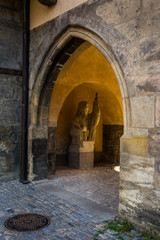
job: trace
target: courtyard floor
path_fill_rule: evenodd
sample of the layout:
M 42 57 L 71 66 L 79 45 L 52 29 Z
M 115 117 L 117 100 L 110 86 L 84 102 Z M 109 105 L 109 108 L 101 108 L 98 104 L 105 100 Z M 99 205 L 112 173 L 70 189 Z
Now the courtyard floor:
M 57 170 L 56 174 L 52 179 L 48 180 L 35 181 L 27 185 L 21 184 L 18 180 L 0 184 L 0 240 L 32 240 L 36 239 L 47 240 L 93 240 L 95 235 L 100 227 L 104 220 L 113 219 L 117 216 L 118 202 L 119 174 L 110 168 L 108 167 L 94 167 L 96 168 L 83 170 L 61 169 Z M 8 230 L 4 226 L 4 222 L 7 218 L 19 213 L 31 213 L 36 213 L 43 214 L 51 218 L 51 224 L 47 227 L 39 231 L 20 233 Z M 106 235 L 98 239 L 109 239 L 107 240 L 117 239 L 108 232 Z

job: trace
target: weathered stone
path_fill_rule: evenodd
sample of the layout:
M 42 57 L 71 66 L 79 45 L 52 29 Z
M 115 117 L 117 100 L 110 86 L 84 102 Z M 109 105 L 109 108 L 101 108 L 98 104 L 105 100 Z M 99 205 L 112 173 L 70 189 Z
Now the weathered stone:
M 31 32 L 31 71 L 32 81 L 37 74 L 37 71 L 49 48 L 53 43 L 55 38 L 63 29 L 67 28 L 67 23 L 76 25 L 89 29 L 97 34 L 105 40 L 116 56 L 124 74 L 129 94 L 128 98 L 133 96 L 136 98 L 131 98 L 131 105 L 127 108 L 131 109 L 132 126 L 137 128 L 137 135 L 133 129 L 133 134 L 129 134 L 124 140 L 123 150 L 127 153 L 122 154 L 121 169 L 121 188 L 125 189 L 126 193 L 120 196 L 120 212 L 123 207 L 122 215 L 126 216 L 134 222 L 134 217 L 139 224 L 144 217 L 146 223 L 153 222 L 153 218 L 150 211 L 154 214 L 159 211 L 156 210 L 158 201 L 156 196 L 154 204 L 156 208 L 147 199 L 144 209 L 140 211 L 146 199 L 149 195 L 152 195 L 152 190 L 148 193 L 146 189 L 153 189 L 155 165 L 154 167 L 154 158 L 148 158 L 148 149 L 147 128 L 154 128 L 155 120 L 154 113 L 154 97 L 151 93 L 159 91 L 159 39 L 159 12 L 151 12 L 142 16 L 141 11 L 144 10 L 146 3 L 139 1 L 134 2 L 128 1 L 99 1 L 90 1 L 76 8 L 57 18 L 32 31 Z M 111 147 L 107 152 L 112 152 L 114 147 L 118 144 L 118 139 L 107 139 Z M 146 134 L 140 134 L 143 130 Z M 137 157 L 134 155 L 142 155 Z M 159 184 L 156 181 L 156 186 Z M 157 8 L 155 4 L 154 9 Z M 133 207 L 135 205 L 135 212 Z M 146 216 L 148 216 L 148 221 Z
M 125 136 L 121 138 L 121 153 L 128 153 L 132 155 L 141 156 L 148 156 L 148 136 L 142 136 L 126 137 Z
M 133 44 L 136 49 L 137 45 L 134 42 L 135 39 L 141 39 L 145 42 L 146 41 L 149 42 L 148 49 L 149 50 L 148 52 L 150 55 L 153 51 L 153 48 L 150 48 L 152 44 L 153 43 L 151 38 L 147 39 L 149 40 L 147 41 L 146 35 L 147 36 L 152 33 L 154 34 L 159 32 L 158 26 L 159 18 L 159 12 L 155 13 L 156 12 L 152 13 L 149 13 L 145 16 L 140 16 L 136 17 L 124 22 L 115 25 L 115 29 L 117 29 L 120 33 L 124 35 L 127 40 L 131 43 L 133 43 Z M 140 51 L 137 55 L 137 57 L 142 54 L 143 54 L 143 49 L 141 53 Z M 135 62 L 131 62 L 135 64 L 134 65 L 138 62 L 138 57 Z M 129 46 L 129 50 L 130 48 L 132 46 Z M 144 46 L 145 48 L 145 43 Z M 154 47 L 156 46 L 155 44 Z M 143 38 L 144 36 L 144 40 Z
M 0 91 L 0 118 L 1 122 L 0 125 L 7 126 L 20 124 L 21 118 L 21 97 L 22 99 L 21 93 L 22 89 L 21 88 L 21 84 L 22 78 L 17 76 L 13 76 L 1 74 L 0 75 L 1 86 Z
M 20 102 L 15 105 L 15 103 L 5 103 L 5 102 L 2 104 L 0 104 L 0 116 L 1 126 L 4 125 L 9 125 L 20 124 L 21 116 L 21 111 L 20 107 L 21 103 Z M 5 104 L 7 105 L 4 105 Z
M 31 138 L 32 139 L 48 139 L 48 126 L 44 125 L 40 125 L 42 126 L 37 126 L 37 127 L 30 130 Z
M 158 191 L 153 190 L 151 189 L 147 189 L 143 187 L 135 188 L 134 184 L 133 186 L 127 182 L 128 186 L 127 188 L 125 184 L 124 184 L 120 191 L 120 199 L 119 210 L 120 216 L 124 217 L 125 215 L 128 219 L 132 219 L 132 222 L 137 226 L 138 222 L 142 223 L 141 224 L 141 228 L 145 228 L 149 230 L 150 227 L 156 231 L 159 232 L 160 216 L 159 208 L 157 202 L 159 195 Z M 153 207 L 151 211 L 150 207 L 149 209 L 150 203 L 152 203 L 154 207 Z M 145 225 L 147 221 L 148 225 Z M 145 191 L 145 196 L 144 194 Z
M 103 125 L 103 161 L 114 164 L 119 164 L 120 160 L 120 138 L 123 134 L 123 126 L 121 125 Z
M 47 178 L 48 174 L 48 166 L 47 162 L 48 156 L 46 155 L 39 155 L 41 156 L 33 157 L 33 173 L 37 176 L 33 179 L 36 180 L 46 178 Z
M 159 0 L 150 1 L 148 0 L 125 1 L 99 0 L 100 1 L 89 0 L 84 4 L 75 8 L 31 31 L 30 54 L 30 96 L 32 96 L 32 90 L 36 85 L 38 73 L 40 72 L 46 56 L 49 52 L 51 47 L 65 29 L 71 26 L 77 26 L 75 35 L 85 29 L 85 38 L 95 32 L 95 37 L 90 41 L 98 47 L 99 45 L 98 39 L 103 39 L 104 44 L 108 46 L 108 52 L 112 51 L 118 61 L 116 67 L 112 61 L 112 65 L 116 68 L 119 64 L 120 68 L 116 71 L 122 71 L 126 82 L 126 86 L 120 86 L 123 93 L 130 103 L 131 96 L 131 105 L 127 105 L 128 109 L 123 109 L 127 117 L 127 125 L 125 121 L 125 132 L 131 125 L 129 120 L 130 114 L 130 107 L 133 127 L 138 128 L 145 128 L 146 132 L 150 128 L 154 128 L 155 120 L 157 128 L 159 125 L 159 114 L 157 110 L 159 108 L 158 97 L 156 100 L 156 119 L 154 116 L 155 112 L 154 99 L 155 93 L 159 92 L 159 74 L 160 70 L 159 63 Z M 123 151 L 127 153 L 122 154 L 121 169 L 121 189 L 127 191 L 120 195 L 120 212 L 132 220 L 138 222 L 145 221 L 145 224 L 151 223 L 157 227 L 159 214 L 158 209 L 159 197 L 158 193 L 153 190 L 153 186 L 158 189 L 158 172 L 159 167 L 158 162 L 154 167 L 154 158 L 141 157 L 136 155 L 147 156 L 147 137 L 134 134 L 123 139 L 122 140 Z M 30 148 L 32 139 L 48 139 L 48 110 L 50 99 L 51 90 L 56 79 L 57 75 L 55 74 L 55 78 L 48 81 L 44 78 L 41 79 L 47 90 L 44 95 L 40 84 L 35 90 L 36 95 L 33 102 L 32 113 L 39 110 L 39 116 L 32 121 L 32 125 L 40 124 L 32 132 L 29 136 Z M 21 24 L 17 19 L 18 14 L 16 16 L 17 27 L 14 23 L 9 27 L 12 14 L 6 13 L 8 19 L 2 27 L 1 32 L 1 38 L 3 41 L 2 52 L 4 55 L 2 61 L 3 66 L 17 69 L 21 68 L 21 62 L 18 47 L 22 45 L 19 39 L 20 33 L 15 36 L 18 31 Z M 10 88 L 3 88 L 3 101 L 2 105 L 10 106 L 8 109 L 9 113 L 2 111 L 2 117 L 4 126 L 14 124 L 14 117 L 16 124 L 20 124 L 15 112 L 20 110 L 14 106 L 21 104 L 17 100 L 14 104 L 6 102 L 11 98 L 16 99 L 17 93 L 13 93 Z M 46 148 L 36 150 L 35 144 L 33 147 L 35 152 L 39 152 L 41 158 L 35 158 L 35 168 L 38 174 L 44 173 L 39 171 L 46 171 L 45 161 L 55 159 L 55 146 L 51 141 L 49 155 L 41 155 L 46 153 Z M 62 68 L 70 53 L 74 52 L 78 46 L 73 44 L 65 51 L 63 56 L 57 60 L 55 56 L 45 66 L 48 72 L 51 65 L 56 63 L 59 71 Z M 149 153 L 151 157 L 159 156 L 159 141 L 158 132 L 151 132 L 149 135 Z M 107 152 L 111 152 L 119 143 L 117 139 L 108 139 L 111 149 Z M 14 148 L 10 145 L 10 152 L 2 151 L 5 156 L 12 159 Z M 10 7 L 12 3 L 2 0 L 4 6 Z M 60 51 L 61 46 L 57 46 L 56 52 Z M 9 42 L 11 44 L 6 52 L 6 47 Z M 2 168 L 7 169 L 2 160 Z M 10 34 L 11 30 L 15 29 L 14 34 Z M 55 137 L 51 136 L 50 137 L 55 143 Z M 39 102 L 38 94 L 42 97 Z M 14 3 L 17 4 L 20 2 L 15 0 Z M 38 103 L 41 107 L 37 110 Z M 1 17 L 5 17 L 4 11 Z M 74 35 L 74 33 L 70 33 L 70 37 Z M 31 151 L 28 155 L 32 157 Z M 53 59 L 58 61 L 53 63 Z M 107 60 L 111 61 L 110 56 Z M 129 91 L 123 91 L 125 88 Z M 11 121 L 5 120 L 11 118 Z M 122 79 L 118 79 L 120 83 Z
M 17 102 L 21 101 L 22 95 L 21 97 L 22 93 L 21 94 L 22 90 L 21 91 L 22 84 L 22 77 L 18 76 L 9 75 L 5 74 L 0 74 L 1 87 L 0 90 L 0 101 L 1 103 L 6 102 L 11 102 L 11 103 L 16 101 Z
M 83 145 L 81 146 L 75 144 L 71 144 L 69 148 L 69 156 L 68 163 L 69 167 L 74 168 L 80 168 L 78 169 L 86 168 L 90 168 L 94 166 L 94 141 L 83 141 Z
M 160 191 L 160 173 L 155 173 L 154 178 L 154 188 L 159 191 Z
M 152 188 L 153 181 L 154 177 L 154 173 L 155 159 L 153 158 L 149 158 L 145 157 L 135 156 L 127 154 L 121 153 L 121 180 L 127 181 L 128 183 L 133 184 L 138 186 L 142 186 Z
M 0 126 L 0 166 L 0 179 L 3 180 L 10 180 L 18 177 L 19 176 L 19 172 L 20 154 L 20 135 L 19 126 L 11 126 L 3 127 L 5 126 Z
M 159 127 L 160 127 L 160 96 L 157 96 L 156 99 L 156 126 Z
M 53 153 L 56 152 L 56 127 L 48 127 L 48 151 L 49 153 Z
M 32 150 L 33 156 L 37 156 L 46 155 L 47 153 L 47 148 L 48 140 L 46 139 L 33 139 L 32 148 Z
M 139 93 L 140 92 L 158 92 L 160 91 L 160 87 L 158 81 L 158 75 L 157 78 L 153 79 L 152 78 L 144 80 L 142 83 L 136 85 L 136 87 Z
M 13 1 L 8 4 L 7 4 L 3 1 L 0 6 L 1 16 L 0 40 L 1 45 L 0 50 L 0 68 L 4 68 L 11 69 L 21 70 L 22 64 L 22 36 L 23 16 L 22 17 L 23 10 L 22 5 L 22 1 L 18 0 L 15 0 L 13 5 Z
M 146 0 L 144 1 L 143 2 L 143 11 L 146 11 L 144 12 L 148 11 L 152 11 L 156 9 L 159 9 L 160 8 L 160 4 L 159 0 L 155 0 L 151 1 L 150 0 Z
M 159 152 L 160 136 L 160 129 L 158 128 L 159 129 L 151 130 L 149 132 L 149 147 L 148 145 L 149 150 L 149 154 L 154 157 L 159 157 Z
M 160 159 L 156 159 L 155 166 L 155 170 L 160 176 Z
M 55 173 L 56 167 L 56 161 L 57 163 L 56 159 L 57 161 L 56 156 L 56 127 L 48 127 L 48 165 L 49 175 L 53 175 Z
M 154 126 L 154 96 L 145 96 L 143 97 L 133 97 L 131 98 L 131 102 L 132 120 L 132 126 L 134 127 L 149 128 L 153 128 Z
M 0 10 L 1 14 L 0 21 L 1 28 L 0 29 L 0 166 L 0 180 L 4 181 L 13 179 L 19 177 L 20 157 L 20 148 L 21 142 L 20 138 L 21 132 L 21 104 L 22 98 L 21 94 L 22 90 L 21 88 L 22 78 L 20 75 L 22 74 L 22 36 L 23 16 L 22 1 L 18 0 L 11 1 L 7 2 L 2 0 L 0 4 Z
M 139 15 L 140 13 L 140 0 L 137 0 L 133 2 L 132 0 L 127 1 L 127 0 L 120 1 L 116 0 L 117 1 L 108 1 L 97 8 L 96 13 L 99 16 L 108 24 L 116 24 L 122 22 L 123 22 Z
M 55 174 L 56 170 L 56 152 L 52 152 L 54 153 L 48 153 L 48 176 L 53 175 Z
M 92 168 L 94 163 L 93 162 L 94 157 L 94 153 L 93 151 L 91 152 L 87 152 L 83 153 L 85 152 L 80 153 L 76 152 L 69 152 L 69 167 L 78 169 L 87 168 Z

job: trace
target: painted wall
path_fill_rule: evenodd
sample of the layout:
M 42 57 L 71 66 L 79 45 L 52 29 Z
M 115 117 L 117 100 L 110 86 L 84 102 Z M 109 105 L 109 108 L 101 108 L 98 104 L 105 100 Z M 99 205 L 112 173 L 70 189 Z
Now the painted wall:
M 36 0 L 31 0 L 30 3 L 31 7 L 30 8 L 30 28 L 32 29 L 62 14 L 79 5 L 87 1 L 88 0 L 58 0 L 56 5 L 49 7 L 45 6 L 41 4 Z

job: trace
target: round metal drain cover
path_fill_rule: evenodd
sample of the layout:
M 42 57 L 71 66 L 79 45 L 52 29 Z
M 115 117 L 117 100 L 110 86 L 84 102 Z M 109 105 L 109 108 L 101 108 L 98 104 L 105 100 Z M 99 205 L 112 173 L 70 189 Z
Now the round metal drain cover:
M 47 217 L 42 215 L 31 213 L 27 214 L 22 214 L 16 215 L 7 219 L 4 223 L 4 224 L 7 229 L 21 232 L 32 231 L 40 230 L 45 227 L 49 225 L 50 223 L 50 219 Z

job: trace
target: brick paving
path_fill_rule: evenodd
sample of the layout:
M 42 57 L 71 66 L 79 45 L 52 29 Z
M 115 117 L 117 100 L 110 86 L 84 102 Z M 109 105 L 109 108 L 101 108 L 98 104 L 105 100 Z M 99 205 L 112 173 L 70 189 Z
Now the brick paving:
M 105 213 L 103 213 L 103 217 L 98 213 L 94 212 L 94 206 L 103 207 L 114 213 L 113 216 L 117 213 L 118 201 L 118 181 L 119 177 L 117 173 L 106 167 L 97 167 L 93 169 L 78 170 L 66 169 L 58 170 L 55 176 L 49 180 L 36 181 L 26 185 L 21 184 L 18 180 L 0 184 L 0 240 L 46 240 L 89 240 L 93 239 L 105 217 Z M 19 213 L 30 213 L 28 212 L 43 214 L 49 216 L 51 219 L 51 224 L 47 227 L 39 231 L 22 233 L 7 230 L 4 226 L 4 222 L 7 218 Z M 117 239 L 108 232 L 99 239 Z M 52 189 L 59 189 L 53 192 Z M 106 213 L 106 219 L 107 217 L 107 211 Z

